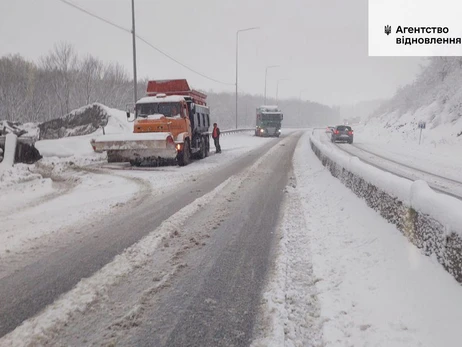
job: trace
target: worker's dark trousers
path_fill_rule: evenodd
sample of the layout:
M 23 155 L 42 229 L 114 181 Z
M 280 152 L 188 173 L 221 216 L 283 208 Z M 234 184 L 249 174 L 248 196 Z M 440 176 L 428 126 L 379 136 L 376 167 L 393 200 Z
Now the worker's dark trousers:
M 216 150 L 217 153 L 221 153 L 221 147 L 219 143 L 219 137 L 215 138 L 214 139 L 214 143 Z

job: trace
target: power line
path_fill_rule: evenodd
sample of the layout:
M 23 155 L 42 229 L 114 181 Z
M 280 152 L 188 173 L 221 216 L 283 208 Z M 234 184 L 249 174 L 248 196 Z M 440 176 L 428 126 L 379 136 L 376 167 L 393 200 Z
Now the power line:
M 229 83 L 220 81 L 205 75 L 201 73 L 182 63 L 153 45 L 139 35 L 136 35 L 136 37 L 150 47 L 154 49 L 163 55 L 168 58 L 187 69 L 194 73 L 212 81 L 222 84 L 227 85 L 236 85 L 233 83 Z
M 167 53 L 156 47 L 148 41 L 142 37 L 138 35 L 135 36 L 144 43 L 164 56 L 185 68 L 194 73 L 213 82 L 225 85 L 235 85 L 234 83 L 230 83 L 221 81 L 208 76 L 184 64 L 173 57 Z M 88 15 L 104 22 L 118 29 L 131 34 L 131 30 L 123 27 L 113 22 L 80 7 L 66 0 L 58 0 L 63 3 L 72 7 Z
M 90 12 L 66 0 L 58 0 L 90 16 L 100 20 L 123 31 L 130 33 L 132 31 L 119 25 L 104 18 Z

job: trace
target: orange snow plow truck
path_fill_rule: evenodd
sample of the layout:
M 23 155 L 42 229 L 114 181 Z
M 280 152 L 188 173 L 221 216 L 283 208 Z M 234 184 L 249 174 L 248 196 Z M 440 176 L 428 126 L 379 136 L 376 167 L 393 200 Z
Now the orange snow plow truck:
M 133 133 L 127 134 L 104 135 L 90 142 L 95 152 L 107 152 L 109 162 L 129 162 L 133 166 L 156 166 L 162 163 L 176 162 L 181 166 L 187 165 L 192 158 L 203 158 L 208 156 L 210 147 L 209 134 L 210 121 L 209 110 L 206 104 L 206 95 L 191 89 L 185 79 L 178 80 L 168 80 L 148 81 L 147 95 L 136 102 L 135 108 Z M 127 119 L 131 119 L 131 114 L 127 111 Z

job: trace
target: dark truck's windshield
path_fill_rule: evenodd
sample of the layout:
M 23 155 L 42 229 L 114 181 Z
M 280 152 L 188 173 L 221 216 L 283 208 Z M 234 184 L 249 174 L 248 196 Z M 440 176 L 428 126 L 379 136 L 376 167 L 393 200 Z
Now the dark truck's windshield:
M 166 117 L 174 117 L 180 115 L 181 107 L 180 103 L 175 103 L 148 103 L 138 104 L 136 107 L 136 113 L 137 117 L 146 117 L 150 115 L 158 114 L 162 114 Z
M 263 125 L 278 125 L 281 123 L 282 115 L 283 114 L 262 114 L 259 116 L 260 124 Z

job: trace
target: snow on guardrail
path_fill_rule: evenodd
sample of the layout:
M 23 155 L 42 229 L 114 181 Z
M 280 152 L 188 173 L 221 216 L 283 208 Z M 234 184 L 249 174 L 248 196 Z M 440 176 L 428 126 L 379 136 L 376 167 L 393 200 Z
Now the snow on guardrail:
M 351 157 L 324 144 L 316 138 L 310 137 L 311 147 L 324 166 L 337 178 L 361 198 L 365 200 L 368 206 L 379 212 L 383 218 L 394 224 L 412 243 L 422 250 L 425 255 L 434 255 L 447 271 L 453 275 L 458 282 L 462 282 L 462 201 L 453 197 L 435 192 L 423 181 L 410 181 L 361 162 L 357 157 Z

